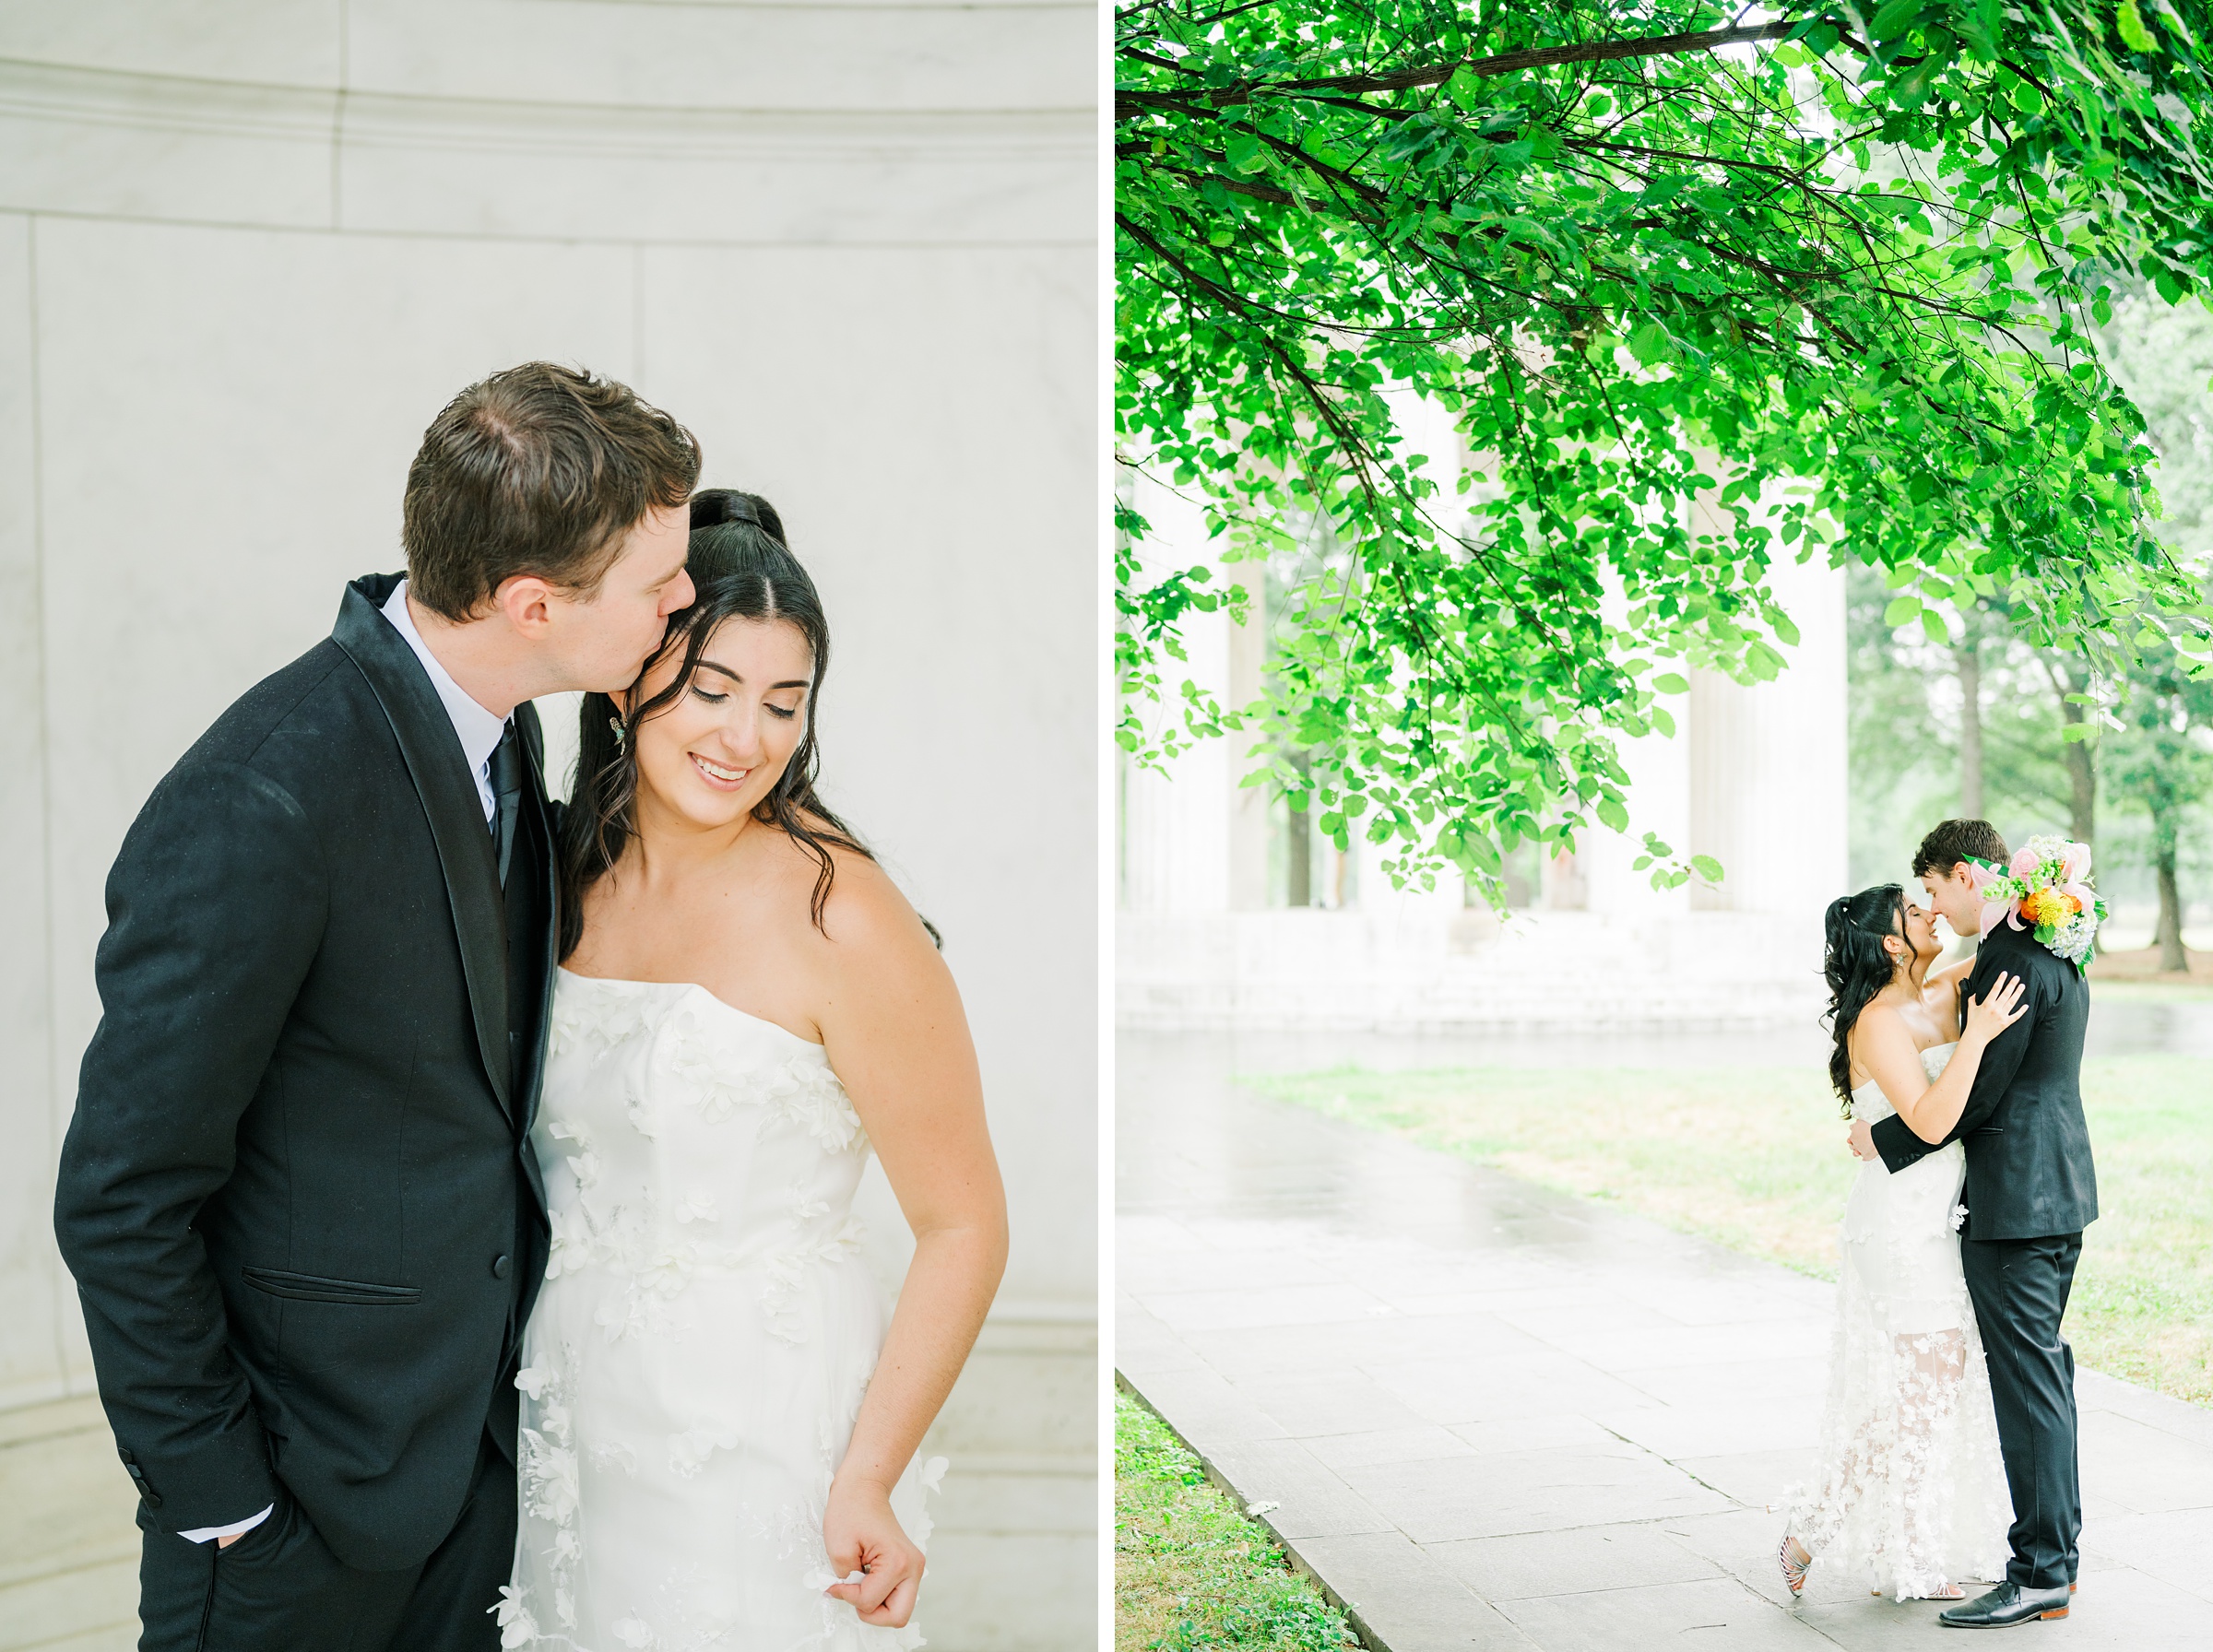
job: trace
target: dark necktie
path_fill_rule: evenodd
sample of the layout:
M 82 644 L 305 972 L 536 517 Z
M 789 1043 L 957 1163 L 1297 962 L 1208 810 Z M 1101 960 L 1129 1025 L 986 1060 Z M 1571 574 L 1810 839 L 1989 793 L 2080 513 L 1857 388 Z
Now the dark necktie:
M 490 780 L 494 796 L 495 806 L 491 828 L 494 834 L 498 872 L 503 888 L 506 880 L 518 820 L 520 799 L 525 785 L 524 756 L 515 727 L 511 719 L 489 762 Z

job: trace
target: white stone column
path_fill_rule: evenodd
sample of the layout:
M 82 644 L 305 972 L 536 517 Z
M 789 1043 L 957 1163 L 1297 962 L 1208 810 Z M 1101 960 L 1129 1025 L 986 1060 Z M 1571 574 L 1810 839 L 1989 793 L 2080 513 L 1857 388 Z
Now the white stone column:
M 50 978 L 48 749 L 44 716 L 45 681 L 36 454 L 38 365 L 31 301 L 34 230 L 28 216 L 0 213 L 0 1405 L 61 1393 L 69 1377 L 66 1325 L 75 1318 L 74 1294 L 53 1245 L 51 1219 L 54 1162 L 67 1112 L 57 1106 Z
M 1703 910 L 1768 913 L 1803 918 L 1842 891 L 1846 870 L 1846 696 L 1843 573 L 1818 560 L 1804 566 L 1786 562 L 1772 570 L 1770 586 L 1801 631 L 1799 646 L 1782 650 L 1788 667 L 1771 682 L 1746 686 L 1716 673 L 1694 672 L 1690 701 L 1691 846 L 1722 860 L 1727 876 L 1718 891 L 1698 892 L 1693 903 Z
M 1227 912 L 1232 904 L 1232 738 L 1200 740 L 1156 770 L 1122 759 L 1123 907 L 1131 913 L 1191 915 Z M 1231 691 L 1232 629 L 1225 610 L 1188 613 L 1179 630 L 1187 659 L 1162 662 L 1162 702 L 1143 708 L 1156 727 L 1179 728 L 1182 704 L 1180 683 L 1187 678 L 1221 699 Z M 1206 540 L 1200 511 L 1190 501 L 1142 476 L 1135 478 L 1132 505 L 1150 525 L 1142 551 L 1148 576 L 1156 578 L 1174 569 L 1205 565 Z

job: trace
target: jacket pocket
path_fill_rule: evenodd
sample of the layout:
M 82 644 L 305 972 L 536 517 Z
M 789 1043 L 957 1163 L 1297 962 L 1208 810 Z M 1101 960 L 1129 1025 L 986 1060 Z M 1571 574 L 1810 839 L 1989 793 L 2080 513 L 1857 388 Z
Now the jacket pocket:
M 249 1267 L 242 1270 L 246 1283 L 266 1294 L 287 1299 L 364 1305 L 410 1305 L 420 1302 L 420 1289 L 326 1278 L 285 1270 Z

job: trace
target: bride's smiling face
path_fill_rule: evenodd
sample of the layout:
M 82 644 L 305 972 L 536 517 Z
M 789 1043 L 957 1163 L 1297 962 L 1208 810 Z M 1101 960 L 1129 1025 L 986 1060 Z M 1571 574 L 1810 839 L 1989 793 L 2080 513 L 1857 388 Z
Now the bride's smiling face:
M 1909 902 L 1904 903 L 1901 925 L 1902 938 L 1890 948 L 1894 959 L 1913 967 L 1916 974 L 1941 952 L 1942 945 L 1935 929 L 1935 914 L 1917 903 Z
M 725 826 L 742 820 L 774 789 L 807 730 L 813 665 L 807 640 L 795 626 L 780 620 L 730 619 L 716 627 L 701 652 L 698 667 L 683 693 L 667 709 L 650 715 L 632 731 L 642 795 L 700 828 Z M 635 691 L 635 704 L 649 701 L 673 681 L 682 664 L 680 649 L 650 671 Z

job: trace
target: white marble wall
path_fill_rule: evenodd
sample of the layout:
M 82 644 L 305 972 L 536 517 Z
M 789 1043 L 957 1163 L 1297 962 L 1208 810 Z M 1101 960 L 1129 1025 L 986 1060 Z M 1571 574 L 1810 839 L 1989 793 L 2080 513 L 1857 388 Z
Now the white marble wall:
M 1090 5 L 747 6 L 613 0 L 0 0 L 0 1405 L 85 1389 L 90 1380 L 73 1298 L 48 1236 L 52 1165 L 97 1007 L 89 977 L 106 865 L 150 785 L 228 701 L 326 631 L 347 577 L 396 565 L 403 470 L 430 417 L 465 382 L 531 356 L 580 362 L 628 380 L 702 437 L 708 480 L 766 492 L 823 585 L 837 643 L 822 711 L 829 790 L 942 929 L 975 1024 L 1014 1210 L 1015 1254 L 1000 1310 L 940 1432 L 953 1457 L 930 1634 L 943 1647 L 1071 1647 L 1093 1638 L 1095 912 L 1094 28 Z

